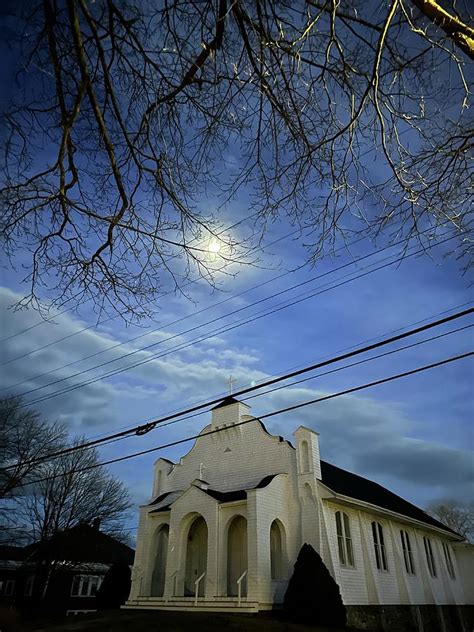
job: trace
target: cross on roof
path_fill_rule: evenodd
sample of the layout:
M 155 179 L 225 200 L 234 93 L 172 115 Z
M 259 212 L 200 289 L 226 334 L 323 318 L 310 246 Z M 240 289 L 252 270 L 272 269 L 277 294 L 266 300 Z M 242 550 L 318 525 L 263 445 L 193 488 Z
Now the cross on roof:
M 229 386 L 229 394 L 232 395 L 233 391 L 233 385 L 236 380 L 231 374 L 228 379 L 227 382 Z

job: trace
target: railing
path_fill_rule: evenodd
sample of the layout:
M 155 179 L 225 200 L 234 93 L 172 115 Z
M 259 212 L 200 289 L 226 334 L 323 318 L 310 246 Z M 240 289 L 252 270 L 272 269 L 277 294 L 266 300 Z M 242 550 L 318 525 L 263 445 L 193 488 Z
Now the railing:
M 241 593 L 242 585 L 241 587 L 242 582 L 246 576 L 247 575 L 247 571 L 246 569 L 238 579 L 237 581 L 238 591 L 238 604 L 239 608 L 241 604 Z
M 195 596 L 194 605 L 197 606 L 198 601 L 199 585 L 201 581 L 205 576 L 206 575 L 206 571 L 204 571 L 198 578 L 195 582 Z
M 172 582 L 173 589 L 172 592 L 172 597 L 178 596 L 176 595 L 177 591 L 176 587 L 179 570 L 177 570 L 170 576 L 169 581 Z M 168 601 L 168 599 L 165 600 Z

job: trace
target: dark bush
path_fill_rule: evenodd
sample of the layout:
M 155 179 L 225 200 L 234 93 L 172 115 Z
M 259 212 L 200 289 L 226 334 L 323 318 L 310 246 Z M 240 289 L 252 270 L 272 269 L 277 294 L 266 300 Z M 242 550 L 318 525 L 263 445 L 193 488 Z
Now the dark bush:
M 304 544 L 299 553 L 294 567 L 294 571 L 289 583 L 284 599 L 284 612 L 292 621 L 332 627 L 344 626 L 346 622 L 346 611 L 340 594 L 339 587 L 330 574 L 319 555 L 311 545 Z
M 119 608 L 127 599 L 130 591 L 131 579 L 131 572 L 129 566 L 123 563 L 113 564 L 107 572 L 96 596 L 98 609 L 101 610 Z

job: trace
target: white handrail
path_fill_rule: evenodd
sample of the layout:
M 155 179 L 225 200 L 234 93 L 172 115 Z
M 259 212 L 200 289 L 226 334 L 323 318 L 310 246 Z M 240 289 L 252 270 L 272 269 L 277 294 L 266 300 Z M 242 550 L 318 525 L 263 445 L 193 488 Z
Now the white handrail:
M 176 589 L 177 577 L 179 570 L 178 568 L 170 577 L 169 580 L 170 582 L 173 581 L 173 591 L 172 595 L 173 597 L 177 596 L 176 593 Z
M 194 605 L 197 606 L 198 600 L 199 584 L 206 574 L 206 571 L 204 571 L 198 578 L 195 582 L 195 596 Z
M 238 579 L 237 581 L 238 589 L 238 605 L 240 608 L 241 602 L 241 583 L 246 576 L 247 575 L 247 571 L 246 569 Z

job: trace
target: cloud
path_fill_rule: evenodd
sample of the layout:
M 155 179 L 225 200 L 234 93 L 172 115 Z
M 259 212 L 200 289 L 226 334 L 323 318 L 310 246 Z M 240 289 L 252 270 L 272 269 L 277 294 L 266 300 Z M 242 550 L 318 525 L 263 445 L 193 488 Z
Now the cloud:
M 47 418 L 64 420 L 73 431 L 90 435 L 136 424 L 207 399 L 214 394 L 226 395 L 229 372 L 235 377 L 237 388 L 268 378 L 268 374 L 258 369 L 261 358 L 252 346 L 241 342 L 212 339 L 205 344 L 175 353 L 165 343 L 149 351 L 138 351 L 128 358 L 82 376 L 71 378 L 71 374 L 100 362 L 118 358 L 124 353 L 135 351 L 150 341 L 159 342 L 171 334 L 161 330 L 134 343 L 126 343 L 84 362 L 62 369 L 57 368 L 91 354 L 97 354 L 120 342 L 123 331 L 88 330 L 77 334 L 85 325 L 81 321 L 66 314 L 55 319 L 55 323 L 36 327 L 3 343 L 3 358 L 12 358 L 67 336 L 67 340 L 2 367 L 2 383 L 26 382 L 10 390 L 19 393 L 64 378 L 62 382 L 25 396 L 25 401 L 71 387 L 88 378 L 101 375 L 106 371 L 144 360 L 149 362 L 110 379 L 96 382 L 35 405 Z M 464 498 L 472 488 L 472 458 L 468 452 L 429 440 L 427 429 L 424 438 L 414 437 L 422 425 L 416 419 L 405 414 L 403 400 L 381 401 L 365 394 L 342 397 L 269 419 L 267 425 L 270 431 L 290 439 L 293 431 L 301 424 L 312 427 L 320 433 L 322 457 L 335 464 L 374 479 L 413 501 L 423 505 L 438 497 Z M 195 433 L 208 422 L 208 414 L 195 420 L 162 428 L 159 433 L 109 446 L 101 451 L 108 458 Z M 313 388 L 294 387 L 249 400 L 256 416 L 328 394 Z M 151 484 L 151 463 L 156 454 L 147 459 L 127 462 L 113 471 L 132 487 L 141 501 Z M 5 308 L 18 298 L 5 288 L 0 294 L 0 306 L 6 337 L 37 322 L 37 315 L 30 312 L 13 313 Z M 42 373 L 55 370 L 51 375 L 37 377 Z M 175 452 L 181 454 L 186 450 L 181 445 Z M 163 357 L 152 359 L 154 353 Z

